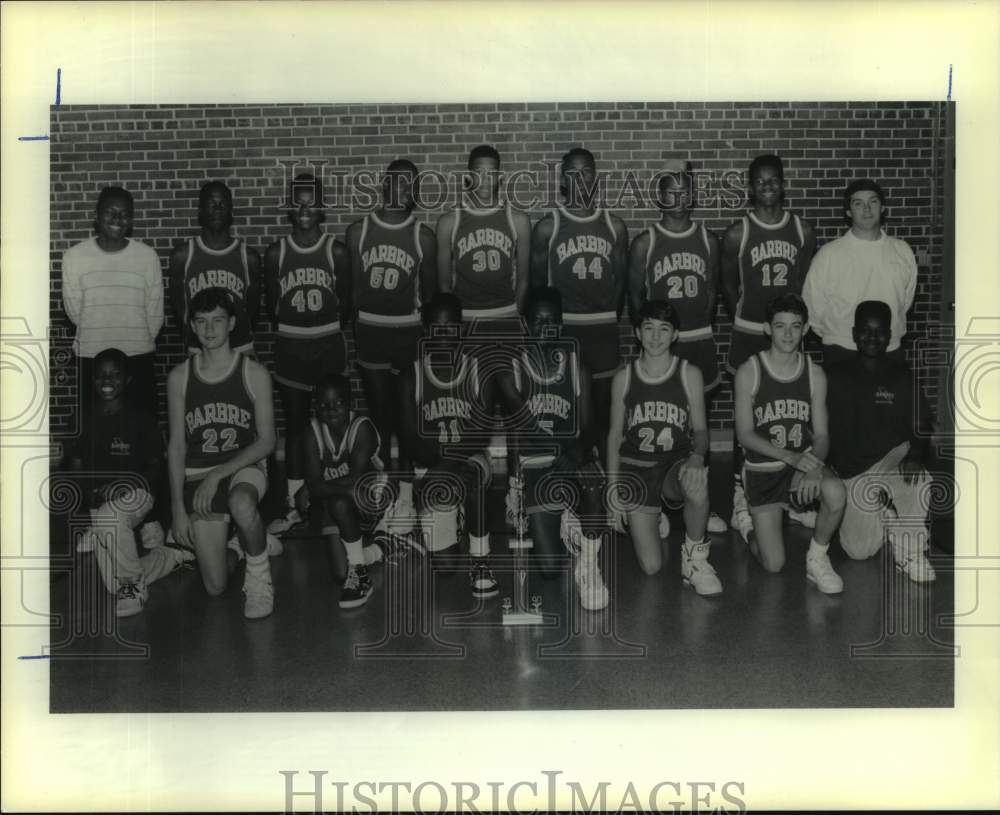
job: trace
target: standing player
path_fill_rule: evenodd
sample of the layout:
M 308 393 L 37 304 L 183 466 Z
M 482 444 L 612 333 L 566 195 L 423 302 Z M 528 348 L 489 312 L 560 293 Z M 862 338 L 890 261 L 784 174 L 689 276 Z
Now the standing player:
M 720 250 L 718 238 L 703 225 L 692 220 L 691 212 L 694 207 L 694 181 L 689 162 L 677 162 L 658 181 L 657 205 L 661 211 L 661 220 L 640 233 L 632 242 L 629 261 L 629 295 L 630 313 L 634 321 L 645 301 L 659 300 L 668 302 L 676 312 L 680 326 L 671 352 L 699 368 L 704 386 L 705 396 L 720 383 L 720 377 L 712 325 L 720 268 Z M 707 530 L 717 534 L 726 531 L 726 524 L 718 514 L 710 512 Z
M 401 375 L 404 431 L 415 463 L 428 471 L 415 482 L 424 545 L 428 551 L 439 551 L 454 546 L 459 538 L 458 507 L 463 509 L 469 540 L 471 590 L 474 598 L 487 598 L 498 594 L 498 587 L 487 560 L 490 544 L 485 515 L 485 496 L 491 480 L 491 465 L 484 444 L 485 433 L 490 427 L 482 402 L 478 360 L 464 351 L 461 334 L 462 304 L 454 294 L 438 292 L 424 308 L 425 337 L 419 358 Z
M 400 392 L 398 374 L 413 364 L 421 331 L 420 307 L 433 293 L 437 271 L 436 242 L 433 230 L 417 221 L 413 213 L 418 195 L 418 170 L 410 160 L 396 159 L 388 165 L 382 186 L 383 203 L 379 209 L 352 224 L 347 231 L 347 245 L 351 265 L 356 316 L 355 329 L 358 364 L 369 412 L 380 435 L 379 458 L 389 464 L 391 437 L 396 432 L 399 448 L 397 470 L 400 474 L 398 499 L 388 511 L 386 521 L 391 523 L 394 534 L 405 534 L 411 530 L 414 514 L 410 458 L 399 425 Z
M 263 524 L 257 507 L 267 488 L 265 461 L 275 444 L 271 381 L 268 372 L 258 363 L 230 347 L 229 337 L 236 324 L 236 311 L 227 291 L 213 287 L 196 293 L 190 304 L 190 326 L 202 350 L 172 370 L 168 378 L 169 443 L 168 460 L 173 510 L 173 535 L 178 542 L 195 550 L 206 591 L 212 596 L 223 594 L 227 585 L 226 546 L 229 516 L 234 521 L 246 560 L 244 615 L 248 618 L 268 617 L 273 608 L 273 592 Z
M 786 561 L 782 531 L 783 509 L 794 503 L 804 507 L 818 499 L 820 507 L 806 559 L 806 578 L 823 593 L 841 593 L 844 584 L 831 565 L 827 552 L 829 544 L 841 521 L 845 506 L 845 487 L 839 478 L 823 464 L 829 451 L 825 374 L 801 350 L 801 341 L 807 329 L 808 311 L 800 296 L 789 293 L 774 299 L 767 305 L 765 331 L 772 346 L 743 363 L 735 376 L 735 414 L 737 438 L 746 451 L 743 478 L 753 526 L 746 539 L 753 553 L 768 572 L 779 572 Z
M 292 225 L 291 234 L 272 244 L 264 255 L 264 272 L 268 306 L 277 323 L 277 337 L 275 345 L 275 378 L 281 387 L 285 419 L 285 464 L 288 489 L 284 516 L 274 520 L 268 528 L 271 534 L 282 534 L 302 520 L 296 508 L 295 496 L 304 483 L 301 436 L 309 427 L 309 403 L 314 385 L 329 374 L 344 374 L 347 362 L 346 346 L 340 323 L 350 312 L 350 283 L 349 262 L 344 244 L 323 233 L 324 209 L 321 181 L 303 173 L 291 182 L 288 217 Z
M 235 323 L 230 340 L 233 350 L 253 354 L 253 331 L 259 303 L 260 256 L 257 251 L 247 246 L 244 240 L 232 235 L 233 211 L 233 196 L 228 186 L 220 181 L 210 181 L 200 189 L 198 216 L 201 233 L 174 247 L 169 260 L 172 303 L 188 352 L 198 351 L 197 337 L 192 330 L 191 305 L 195 296 L 204 289 L 219 288 L 229 291 L 235 316 Z
M 764 327 L 767 304 L 777 296 L 788 293 L 800 294 L 816 247 L 815 235 L 809 224 L 784 208 L 784 175 L 782 159 L 772 153 L 756 156 L 749 166 L 749 191 L 752 209 L 727 229 L 723 238 L 721 262 L 723 296 L 733 319 L 733 329 L 727 367 L 732 374 L 751 356 L 771 346 Z M 745 537 L 752 524 L 741 480 L 740 451 L 734 447 L 735 480 L 732 523 Z M 811 517 L 794 515 L 808 525 L 816 523 Z
M 597 438 L 590 418 L 589 375 L 579 360 L 575 344 L 559 339 L 562 327 L 562 301 L 558 290 L 550 287 L 529 291 L 525 317 L 531 341 L 513 361 L 510 370 L 497 380 L 506 401 L 514 406 L 515 440 L 521 477 L 524 485 L 523 504 L 534 549 L 540 556 L 544 576 L 555 577 L 561 541 L 575 558 L 574 576 L 581 604 L 585 610 L 600 610 L 608 604 L 609 594 L 600 572 L 601 530 L 607 523 L 602 503 L 606 480 L 594 454 Z M 582 523 L 575 514 L 577 494 L 583 514 Z
M 680 330 L 681 321 L 674 307 L 665 300 L 649 300 L 636 311 L 634 331 L 642 349 L 638 359 L 615 375 L 612 385 L 611 427 L 608 436 L 609 492 L 621 487 L 643 485 L 629 501 L 621 494 L 611 499 L 613 528 L 624 534 L 625 513 L 640 566 L 646 574 L 656 574 L 662 566 L 662 542 L 657 520 L 663 500 L 684 505 L 685 532 L 681 570 L 685 585 L 692 586 L 699 595 L 720 595 L 722 585 L 708 560 L 711 545 L 704 539 L 708 515 L 708 471 L 704 460 L 709 447 L 703 384 L 699 368 L 672 354 L 671 346 Z
M 583 148 L 574 148 L 562 157 L 560 189 L 566 201 L 566 207 L 559 206 L 535 225 L 532 235 L 531 272 L 534 285 L 554 287 L 560 291 L 563 303 L 564 337 L 578 342 L 581 361 L 590 379 L 593 417 L 596 431 L 602 439 L 608 430 L 611 380 L 621 362 L 618 322 L 624 303 L 628 266 L 628 235 L 624 221 L 595 205 L 600 190 L 593 153 Z

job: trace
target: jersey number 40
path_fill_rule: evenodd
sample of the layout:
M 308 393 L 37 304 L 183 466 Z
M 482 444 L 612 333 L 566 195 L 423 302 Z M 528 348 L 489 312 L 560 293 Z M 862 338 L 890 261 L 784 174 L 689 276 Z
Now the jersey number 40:
M 304 313 L 307 309 L 310 311 L 321 311 L 323 303 L 322 292 L 318 289 L 309 289 L 306 293 L 300 288 L 294 295 L 291 300 L 291 305 L 300 313 Z

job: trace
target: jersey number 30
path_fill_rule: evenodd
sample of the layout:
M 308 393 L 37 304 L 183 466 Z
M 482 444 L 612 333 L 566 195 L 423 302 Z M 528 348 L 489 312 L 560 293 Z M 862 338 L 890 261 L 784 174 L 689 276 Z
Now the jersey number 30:
M 657 436 L 653 428 L 644 427 L 639 429 L 639 434 L 640 440 L 639 449 L 644 452 L 651 453 L 657 452 L 657 450 L 668 451 L 672 449 L 673 445 L 672 429 L 668 427 L 663 428 Z
M 237 431 L 233 428 L 225 428 L 219 432 L 212 428 L 206 428 L 203 432 L 203 443 L 201 448 L 202 452 L 212 454 L 220 452 L 224 452 L 236 449 Z M 218 442 L 221 438 L 222 444 L 220 448 Z

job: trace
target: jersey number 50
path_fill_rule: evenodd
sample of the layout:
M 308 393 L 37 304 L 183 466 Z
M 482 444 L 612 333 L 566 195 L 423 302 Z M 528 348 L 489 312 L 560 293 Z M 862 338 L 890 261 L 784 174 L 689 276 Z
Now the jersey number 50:
M 393 267 L 372 266 L 371 270 L 370 283 L 370 287 L 375 289 L 382 288 L 389 290 L 395 289 L 398 284 L 399 274 L 399 270 Z

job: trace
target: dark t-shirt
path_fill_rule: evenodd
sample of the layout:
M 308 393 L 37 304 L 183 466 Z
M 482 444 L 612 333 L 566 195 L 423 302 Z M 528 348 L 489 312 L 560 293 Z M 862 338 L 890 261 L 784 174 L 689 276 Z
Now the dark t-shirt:
M 888 361 L 876 371 L 869 371 L 856 358 L 830 366 L 828 372 L 827 402 L 831 442 L 829 463 L 843 479 L 859 475 L 881 459 L 892 449 L 914 437 L 920 416 L 927 416 L 922 394 L 918 393 L 911 373 L 907 366 Z

